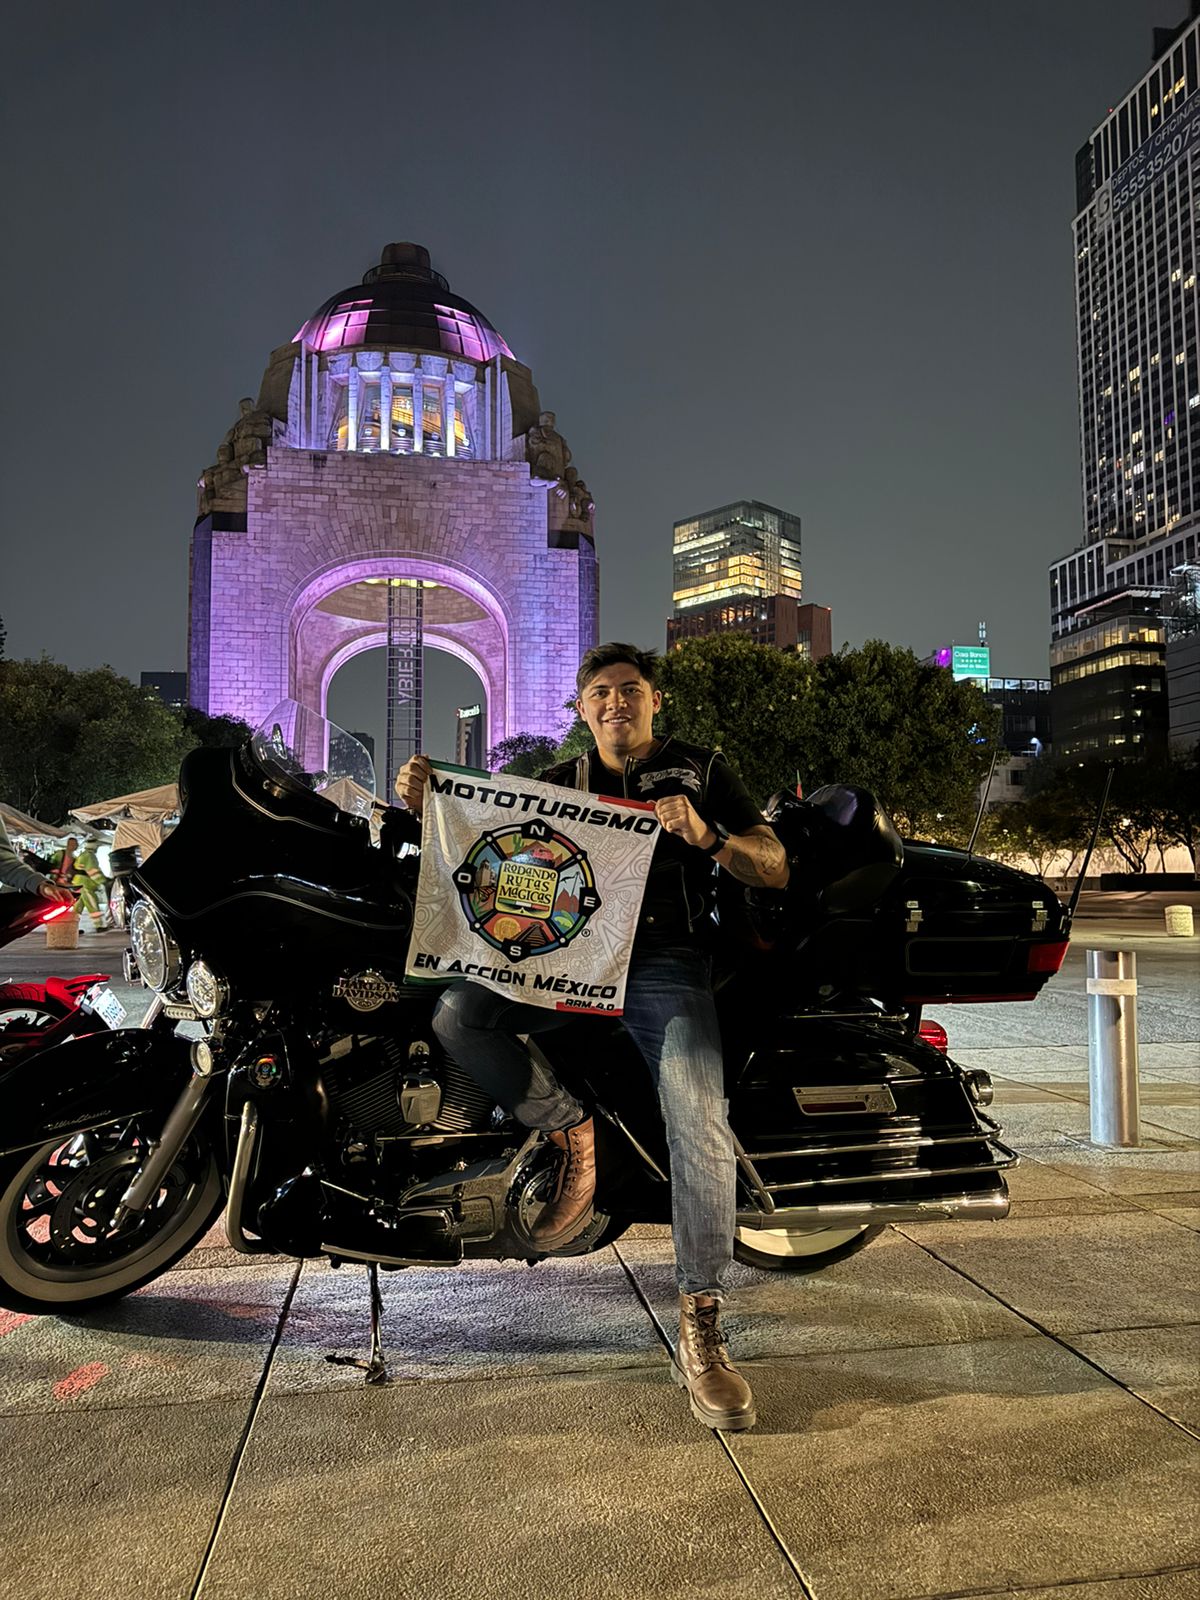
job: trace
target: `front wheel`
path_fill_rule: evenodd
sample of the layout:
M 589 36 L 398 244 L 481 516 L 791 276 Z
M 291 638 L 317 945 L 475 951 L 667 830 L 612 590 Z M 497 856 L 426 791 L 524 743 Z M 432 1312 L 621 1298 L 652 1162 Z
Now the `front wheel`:
M 860 1251 L 884 1230 L 882 1225 L 808 1230 L 736 1228 L 733 1249 L 734 1258 L 742 1264 L 763 1270 L 802 1273 L 817 1272 Z
M 111 1216 L 148 1151 L 148 1136 L 136 1119 L 53 1141 L 34 1152 L 24 1151 L 0 1160 L 0 1306 L 23 1313 L 62 1313 L 92 1310 L 130 1293 L 165 1272 L 192 1247 L 219 1215 L 224 1199 L 220 1173 L 208 1142 L 195 1136 L 189 1140 L 146 1208 L 114 1229 Z
M 14 1059 L 27 1050 L 39 1046 L 39 1036 L 45 1034 L 71 1010 L 63 1003 L 47 995 L 43 985 L 12 983 L 0 987 L 0 1062 Z

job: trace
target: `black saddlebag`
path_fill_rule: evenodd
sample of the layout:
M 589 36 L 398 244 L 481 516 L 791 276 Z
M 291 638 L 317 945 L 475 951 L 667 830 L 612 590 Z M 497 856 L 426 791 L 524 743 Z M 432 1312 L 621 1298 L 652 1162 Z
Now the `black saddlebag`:
M 1000 1129 L 977 1104 L 984 1097 L 973 1074 L 962 1074 L 934 1048 L 904 1035 L 886 1019 L 856 1021 L 816 1015 L 789 1019 L 753 1052 L 731 1097 L 731 1122 L 740 1143 L 740 1183 L 761 1214 L 760 1226 L 779 1226 L 778 1213 L 815 1224 L 824 1220 L 879 1221 L 952 1216 L 1001 1217 L 1009 1209 L 1003 1171 L 1015 1163 L 1014 1153 L 999 1140 Z

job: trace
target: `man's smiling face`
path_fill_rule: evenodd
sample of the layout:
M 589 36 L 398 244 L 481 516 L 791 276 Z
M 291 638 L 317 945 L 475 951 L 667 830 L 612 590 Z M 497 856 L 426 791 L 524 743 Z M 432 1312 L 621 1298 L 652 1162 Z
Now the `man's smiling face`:
M 587 682 L 575 705 L 592 733 L 602 758 L 619 768 L 629 756 L 645 756 L 653 743 L 652 719 L 662 704 L 662 697 L 631 663 L 617 662 L 596 672 Z

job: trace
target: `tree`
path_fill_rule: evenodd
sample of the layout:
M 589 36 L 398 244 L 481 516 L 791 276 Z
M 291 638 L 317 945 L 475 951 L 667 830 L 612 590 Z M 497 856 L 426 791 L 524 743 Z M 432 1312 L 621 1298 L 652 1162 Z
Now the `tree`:
M 1038 876 L 1045 877 L 1064 850 L 1069 851 L 1073 858 L 1085 849 L 1089 833 L 1089 819 L 1071 795 L 1061 790 L 1048 789 L 1025 800 L 995 806 L 984 815 L 976 848 L 980 854 L 1013 863 L 1030 862 Z
M 488 752 L 489 769 L 519 777 L 532 777 L 555 762 L 558 742 L 552 738 L 526 733 L 518 733 L 501 741 Z
M 61 821 L 74 805 L 173 781 L 183 754 L 196 743 L 186 735 L 179 717 L 156 698 L 107 667 L 76 672 L 44 656 L 39 660 L 0 662 L 0 794 L 13 805 L 53 822 Z
M 1055 811 L 1062 817 L 1062 846 L 1082 851 L 1088 838 L 1112 767 L 1112 780 L 1099 838 L 1114 849 L 1131 873 L 1146 873 L 1153 852 L 1158 851 L 1160 866 L 1165 850 L 1178 844 L 1188 851 L 1195 869 L 1197 843 L 1200 838 L 1200 763 L 1195 752 L 1184 755 L 1153 752 L 1139 759 L 1111 762 L 1095 759 L 1084 762 L 1063 760 L 1041 763 L 1030 769 L 1029 804 Z
M 190 740 L 189 748 L 238 748 L 250 738 L 254 730 L 242 720 L 227 716 L 212 716 L 191 705 L 183 707 L 179 715 L 185 732 Z
M 817 717 L 813 666 L 805 657 L 754 643 L 746 634 L 726 633 L 690 640 L 664 657 L 659 666 L 659 684 L 664 697 L 657 727 L 692 743 L 721 748 L 755 799 L 762 803 L 776 790 L 792 789 L 814 737 Z
M 4 660 L 6 640 L 6 631 L 1 617 L 0 619 L 0 660 Z
M 1146 790 L 1146 810 L 1154 847 L 1158 850 L 1161 867 L 1165 849 L 1178 845 L 1187 852 L 1195 873 L 1200 839 L 1200 743 L 1187 752 L 1164 753 L 1148 762 L 1143 770 Z
M 845 649 L 816 663 L 814 693 L 817 726 L 800 762 L 807 788 L 832 781 L 873 790 L 905 834 L 967 839 L 974 819 L 978 786 L 985 776 L 999 736 L 1001 713 L 987 703 L 977 684 L 955 680 L 946 669 L 923 664 L 912 651 L 872 639 L 860 649 Z

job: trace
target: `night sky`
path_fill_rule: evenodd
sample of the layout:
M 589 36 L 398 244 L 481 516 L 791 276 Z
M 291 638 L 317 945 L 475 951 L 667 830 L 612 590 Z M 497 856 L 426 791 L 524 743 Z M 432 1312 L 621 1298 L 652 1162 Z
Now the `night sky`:
M 5 350 L 0 600 L 10 657 L 47 653 L 75 667 L 109 663 L 124 674 L 186 666 L 188 546 L 196 483 L 269 356 L 327 296 L 358 281 L 391 239 L 423 242 L 455 291 L 479 307 L 528 366 L 596 499 L 602 636 L 664 644 L 673 520 L 746 496 L 801 515 L 806 599 L 833 606 L 835 645 L 880 636 L 924 652 L 987 624 L 998 674 L 1047 675 L 1047 563 L 1080 540 L 1071 234 L 1075 150 L 1150 64 L 1152 28 L 1181 22 L 1187 0 L 1044 0 L 982 7 L 963 0 L 813 0 L 417 5 L 81 5 L 23 8 L 7 24 Z M 383 655 L 372 651 L 339 675 L 330 709 L 350 726 L 379 726 Z M 438 656 L 427 746 L 448 754 L 453 700 L 477 697 L 470 673 Z

